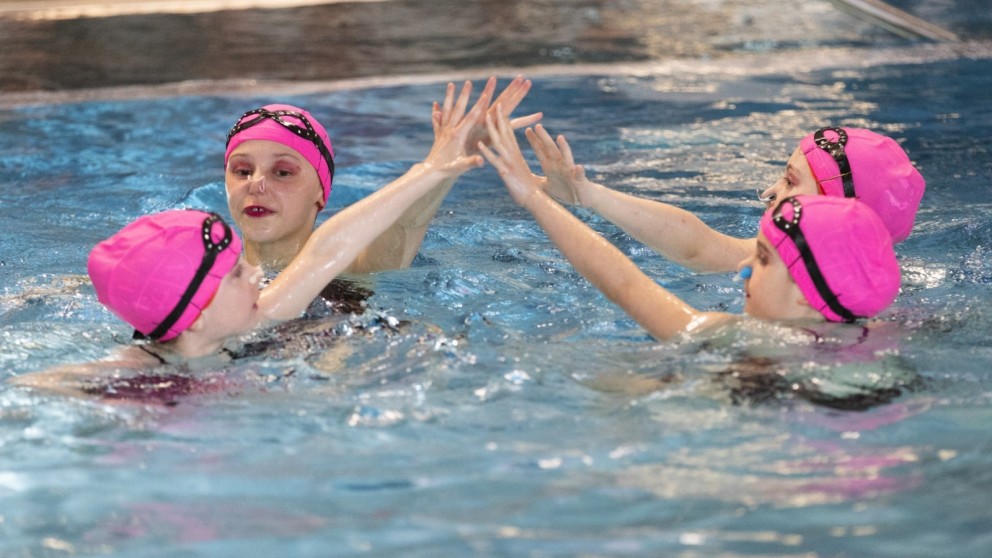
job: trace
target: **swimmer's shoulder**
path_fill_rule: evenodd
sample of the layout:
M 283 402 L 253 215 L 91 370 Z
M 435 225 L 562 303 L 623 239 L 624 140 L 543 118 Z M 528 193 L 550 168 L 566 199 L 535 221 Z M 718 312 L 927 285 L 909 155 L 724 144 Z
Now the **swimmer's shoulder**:
M 686 326 L 681 334 L 682 340 L 693 340 L 722 335 L 729 331 L 733 331 L 741 326 L 746 317 L 724 312 L 701 312 L 694 316 Z

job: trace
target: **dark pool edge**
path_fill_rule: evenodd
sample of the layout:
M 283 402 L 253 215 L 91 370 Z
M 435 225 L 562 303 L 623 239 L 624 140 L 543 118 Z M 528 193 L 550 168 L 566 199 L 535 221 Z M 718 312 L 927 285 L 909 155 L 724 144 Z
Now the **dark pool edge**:
M 282 96 L 315 94 L 337 91 L 428 84 L 467 80 L 480 81 L 492 75 L 508 79 L 520 74 L 532 79 L 562 76 L 595 75 L 600 76 L 645 76 L 669 73 L 694 74 L 723 74 L 733 78 L 795 72 L 799 59 L 804 73 L 835 68 L 852 69 L 897 64 L 922 64 L 955 59 L 992 59 L 992 42 L 964 42 L 959 43 L 930 43 L 901 47 L 861 49 L 844 47 L 772 52 L 756 52 L 733 54 L 711 59 L 676 59 L 648 62 L 477 68 L 470 70 L 311 81 L 249 80 L 198 80 L 155 85 L 142 85 L 68 90 L 0 93 L 0 109 L 13 109 L 33 106 L 90 102 L 123 101 L 189 96 L 215 96 L 224 97 L 254 95 Z

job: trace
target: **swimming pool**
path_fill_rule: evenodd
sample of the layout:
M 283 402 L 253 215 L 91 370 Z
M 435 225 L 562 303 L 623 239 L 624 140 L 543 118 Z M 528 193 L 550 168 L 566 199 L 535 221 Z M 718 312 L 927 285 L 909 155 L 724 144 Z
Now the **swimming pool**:
M 923 45 L 890 53 L 836 52 L 821 59 L 780 52 L 759 68 L 742 68 L 739 60 L 639 65 L 619 71 L 589 66 L 539 75 L 522 111 L 545 110 L 548 129 L 568 135 L 578 158 L 605 184 L 690 208 L 729 234 L 752 235 L 760 213 L 752 190 L 775 178 L 797 139 L 823 122 L 873 127 L 899 137 L 929 182 L 914 234 L 899 247 L 904 286 L 881 334 L 859 344 L 857 334 L 833 330 L 817 344 L 802 336 L 767 345 L 743 335 L 726 345 L 655 343 L 572 270 L 526 214 L 514 206 L 490 168 L 464 176 L 443 206 L 412 268 L 379 275 L 365 315 L 295 323 L 279 333 L 279 342 L 212 374 L 219 388 L 153 405 L 46 398 L 0 385 L 0 555 L 227 556 L 714 556 L 982 556 L 992 551 L 992 446 L 988 434 L 992 405 L 988 253 L 992 244 L 992 117 L 988 102 L 992 71 L 988 50 L 972 46 L 969 54 Z M 221 169 L 223 138 L 233 116 L 272 97 L 220 94 L 28 106 L 0 111 L 0 270 L 0 378 L 106 354 L 130 333 L 98 305 L 82 276 L 90 246 L 139 214 L 185 205 L 225 210 Z M 332 205 L 337 209 L 360 198 L 420 158 L 429 142 L 428 103 L 443 90 L 440 82 L 397 79 L 367 87 L 285 88 L 280 98 L 306 106 L 329 125 L 339 159 Z M 746 392 L 715 379 L 754 351 L 787 372 L 787 382 L 834 382 L 831 393 L 867 384 L 900 388 L 895 398 L 852 412 L 798 397 L 789 389 Z M 658 280 L 699 307 L 741 310 L 739 285 L 728 276 L 699 276 L 666 262 L 593 215 L 581 213 Z

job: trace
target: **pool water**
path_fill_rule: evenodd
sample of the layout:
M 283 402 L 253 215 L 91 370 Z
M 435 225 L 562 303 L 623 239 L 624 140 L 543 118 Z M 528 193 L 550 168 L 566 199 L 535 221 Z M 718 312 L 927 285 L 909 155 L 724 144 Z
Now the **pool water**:
M 686 208 L 730 235 L 753 235 L 761 211 L 753 190 L 774 181 L 799 138 L 824 123 L 871 127 L 898 137 L 929 182 L 913 235 L 898 247 L 904 290 L 875 330 L 826 326 L 814 335 L 764 324 L 694 342 L 655 342 L 571 268 L 488 168 L 464 176 L 448 196 L 411 268 L 375 275 L 366 312 L 300 320 L 248 339 L 258 349 L 222 368 L 203 372 L 202 389 L 147 400 L 69 399 L 0 386 L 0 556 L 233 556 L 983 556 L 992 552 L 992 441 L 992 368 L 989 252 L 992 245 L 992 110 L 992 49 L 976 43 L 954 50 L 925 44 L 876 55 L 841 50 L 821 59 L 784 51 L 744 70 L 740 60 L 538 72 L 521 112 L 543 110 L 549 131 L 567 134 L 575 154 L 598 182 Z M 25 106 L 0 110 L 0 380 L 63 363 L 102 358 L 127 341 L 130 332 L 98 304 L 85 277 L 85 256 L 92 245 L 138 215 L 175 207 L 205 207 L 226 214 L 221 168 L 224 134 L 237 114 L 275 98 L 305 106 L 329 127 L 338 154 L 332 211 L 348 205 L 389 181 L 423 156 L 430 142 L 429 105 L 444 89 L 441 79 L 385 80 L 373 86 L 168 97 Z M 588 211 L 577 213 L 621 248 L 658 281 L 699 308 L 741 311 L 741 286 L 729 275 L 697 275 L 664 260 Z

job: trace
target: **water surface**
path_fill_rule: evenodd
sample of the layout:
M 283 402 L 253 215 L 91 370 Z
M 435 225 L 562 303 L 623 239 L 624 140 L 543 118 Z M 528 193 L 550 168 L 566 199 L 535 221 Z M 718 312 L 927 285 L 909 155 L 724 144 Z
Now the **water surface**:
M 141 402 L 52 398 L 0 385 L 0 556 L 50 556 L 64 554 L 131 556 L 659 556 L 979 556 L 989 554 L 992 388 L 988 299 L 992 162 L 987 92 L 992 84 L 989 49 L 981 42 L 951 47 L 884 39 L 870 49 L 853 39 L 829 49 L 745 49 L 709 60 L 651 60 L 627 67 L 589 65 L 535 70 L 535 86 L 522 111 L 544 110 L 550 131 L 565 133 L 594 178 L 615 188 L 687 207 L 728 234 L 752 235 L 761 212 L 752 192 L 775 178 L 799 137 L 822 124 L 869 126 L 898 137 L 929 182 L 914 233 L 899 249 L 904 291 L 866 338 L 858 328 L 823 328 L 818 336 L 763 325 L 699 342 L 656 343 L 575 273 L 525 212 L 514 206 L 490 168 L 464 176 L 446 201 L 411 269 L 377 275 L 368 312 L 299 322 L 255 338 L 260 351 L 206 374 L 196 393 Z M 306 106 L 329 126 L 340 159 L 331 209 L 343 207 L 385 183 L 423 156 L 430 140 L 429 109 L 448 75 L 361 82 L 272 83 L 253 91 L 216 89 L 177 97 L 114 91 L 106 98 L 9 105 L 0 119 L 0 379 L 63 363 L 103 357 L 128 339 L 129 331 L 98 305 L 84 276 L 86 253 L 94 243 L 140 214 L 186 205 L 225 211 L 221 167 L 224 134 L 237 113 L 275 98 Z M 701 308 L 740 311 L 740 286 L 727 275 L 697 275 L 665 261 L 593 214 L 579 213 L 661 283 Z M 775 382 L 740 381 L 756 370 Z

